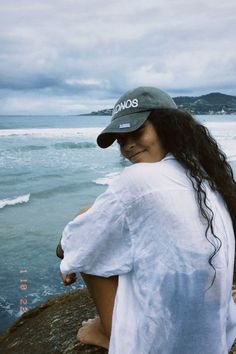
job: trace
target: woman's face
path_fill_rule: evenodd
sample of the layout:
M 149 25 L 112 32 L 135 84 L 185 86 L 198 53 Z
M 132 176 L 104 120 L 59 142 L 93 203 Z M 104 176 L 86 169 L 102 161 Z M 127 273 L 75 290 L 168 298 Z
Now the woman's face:
M 161 160 L 166 155 L 166 151 L 163 148 L 155 130 L 151 122 L 147 120 L 139 129 L 133 132 L 129 133 L 119 134 L 117 138 L 117 141 L 120 146 L 120 149 L 123 156 L 133 163 L 144 162 L 156 162 Z

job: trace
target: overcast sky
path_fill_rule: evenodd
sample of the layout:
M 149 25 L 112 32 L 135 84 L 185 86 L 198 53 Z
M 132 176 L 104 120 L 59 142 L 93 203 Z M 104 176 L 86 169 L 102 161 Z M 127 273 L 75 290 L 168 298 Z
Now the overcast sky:
M 38 1 L 26 0 L 0 0 L 1 19 L 0 24 L 0 114 L 74 114 L 112 107 L 121 94 L 127 90 L 142 85 L 155 86 L 165 90 L 173 97 L 183 95 L 192 96 L 215 92 L 236 95 L 236 0 L 124 0 L 42 0 Z

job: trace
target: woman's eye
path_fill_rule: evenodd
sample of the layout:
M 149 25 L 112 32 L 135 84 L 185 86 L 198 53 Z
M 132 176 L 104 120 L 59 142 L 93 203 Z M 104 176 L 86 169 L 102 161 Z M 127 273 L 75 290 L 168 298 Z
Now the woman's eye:
M 124 144 L 124 141 L 121 139 L 117 139 L 117 143 L 121 146 L 125 145 Z
M 145 124 L 143 124 L 139 129 L 138 127 L 137 132 L 143 131 L 145 127 Z
M 137 136 L 138 135 L 142 134 L 143 130 L 144 130 L 144 126 L 142 126 L 134 132 Z

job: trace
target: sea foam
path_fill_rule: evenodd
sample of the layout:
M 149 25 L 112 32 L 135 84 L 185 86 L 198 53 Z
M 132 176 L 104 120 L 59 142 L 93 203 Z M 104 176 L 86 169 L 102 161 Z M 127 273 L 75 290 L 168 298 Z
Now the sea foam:
M 17 204 L 26 203 L 28 202 L 30 198 L 30 194 L 28 194 L 24 195 L 18 196 L 14 198 L 4 199 L 0 200 L 0 209 L 1 209 L 7 206 L 13 206 Z
M 107 174 L 103 177 L 101 177 L 93 181 L 95 183 L 101 185 L 109 185 L 116 177 L 120 175 L 120 171 L 115 171 L 117 172 L 112 172 Z
M 11 316 L 15 315 L 14 314 L 14 304 L 10 302 L 5 298 L 2 296 L 0 296 L 0 310 L 4 310 Z
M 15 136 L 24 136 L 45 137 L 70 137 L 77 136 L 77 135 L 89 137 L 96 138 L 103 128 L 95 127 L 91 128 L 50 128 L 24 129 L 1 129 L 0 132 L 0 136 L 4 137 Z
M 91 148 L 95 148 L 98 146 L 94 143 L 88 142 L 81 142 L 77 143 L 71 142 L 61 142 L 63 143 L 58 143 L 54 144 L 54 147 L 57 149 L 80 149 Z

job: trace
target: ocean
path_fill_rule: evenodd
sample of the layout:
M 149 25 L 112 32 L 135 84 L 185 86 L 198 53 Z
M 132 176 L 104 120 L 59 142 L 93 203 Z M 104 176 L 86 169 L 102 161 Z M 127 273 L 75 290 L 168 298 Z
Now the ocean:
M 0 116 L 0 239 L 1 243 L 0 254 L 0 278 L 1 282 L 0 299 L 0 333 L 8 327 L 24 312 L 47 300 L 50 296 L 60 294 L 84 286 L 81 280 L 67 288 L 63 285 L 60 277 L 59 268 L 60 261 L 55 254 L 55 249 L 59 240 L 64 227 L 76 214 L 80 208 L 93 202 L 97 196 L 104 191 L 109 183 L 128 163 L 120 156 L 119 147 L 115 144 L 108 149 L 100 149 L 96 144 L 96 137 L 110 120 L 110 116 Z M 235 173 L 236 171 L 236 115 L 226 116 L 197 116 L 199 120 L 208 127 L 227 155 Z

